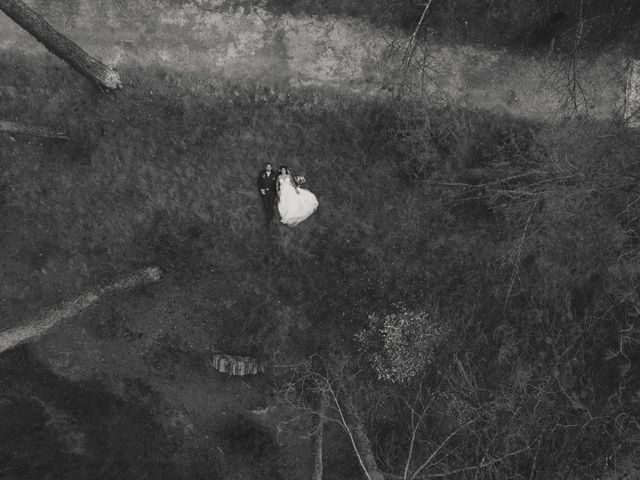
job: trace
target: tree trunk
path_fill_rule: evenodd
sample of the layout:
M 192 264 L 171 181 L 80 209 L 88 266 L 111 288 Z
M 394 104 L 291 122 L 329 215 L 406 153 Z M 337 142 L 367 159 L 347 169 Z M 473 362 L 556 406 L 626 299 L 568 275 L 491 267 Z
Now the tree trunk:
M 344 402 L 342 402 L 346 415 L 346 420 L 353 436 L 354 442 L 358 451 L 360 458 L 368 473 L 368 477 L 372 480 L 385 480 L 384 474 L 380 471 L 374 456 L 370 441 L 367 434 L 362 421 L 359 416 L 350 396 L 347 394 Z
M 68 135 L 64 132 L 52 130 L 46 127 L 42 127 L 22 124 L 13 122 L 0 120 L 0 131 L 3 132 L 32 136 L 62 140 L 69 140 Z
M 156 267 L 149 267 L 100 289 L 96 292 L 88 292 L 81 295 L 72 300 L 63 303 L 59 306 L 46 311 L 33 321 L 26 324 L 10 328 L 0 332 L 0 352 L 8 350 L 28 341 L 36 339 L 60 322 L 78 314 L 99 300 L 103 295 L 120 290 L 126 290 L 139 285 L 155 282 L 161 278 L 161 270 Z
M 343 389 L 336 391 L 327 380 L 326 384 L 327 390 L 331 393 L 335 407 L 340 417 L 340 422 L 349 437 L 350 441 L 360 464 L 368 480 L 385 480 L 384 474 L 379 470 L 370 442 L 363 424 L 358 414 L 352 398 L 351 394 Z
M 0 0 L 0 9 L 43 44 L 50 51 L 68 63 L 79 72 L 97 84 L 108 89 L 116 89 L 122 86 L 119 75 L 113 68 L 104 64 L 90 56 L 76 44 L 57 31 L 41 16 L 20 0 Z
M 322 480 L 323 474 L 323 437 L 324 425 L 326 417 L 327 404 L 326 397 L 322 394 L 320 394 L 320 407 L 318 413 L 315 417 L 314 427 L 315 431 L 314 454 L 314 470 L 312 476 L 312 480 Z

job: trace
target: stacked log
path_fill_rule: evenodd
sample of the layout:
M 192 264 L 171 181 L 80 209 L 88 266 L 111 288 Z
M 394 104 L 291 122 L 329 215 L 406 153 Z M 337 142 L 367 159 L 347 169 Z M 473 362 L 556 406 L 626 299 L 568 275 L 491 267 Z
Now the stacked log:
M 222 353 L 218 353 L 213 355 L 212 363 L 212 367 L 221 373 L 225 373 L 236 376 L 254 375 L 265 371 L 265 364 L 254 358 L 242 356 L 235 356 Z

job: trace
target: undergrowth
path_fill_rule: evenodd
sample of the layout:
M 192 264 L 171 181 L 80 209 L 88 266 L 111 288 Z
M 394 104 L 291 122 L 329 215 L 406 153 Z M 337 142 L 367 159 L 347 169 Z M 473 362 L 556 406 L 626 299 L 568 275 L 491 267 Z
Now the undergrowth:
M 164 357 L 202 368 L 206 361 L 188 350 L 220 349 L 232 354 L 255 355 L 278 364 L 298 361 L 314 352 L 356 351 L 353 339 L 372 313 L 388 314 L 390 306 L 402 300 L 411 309 L 437 304 L 442 318 L 454 318 L 446 354 L 463 357 L 474 366 L 481 392 L 500 392 L 491 401 L 527 385 L 541 387 L 553 367 L 574 379 L 553 392 L 548 404 L 564 413 L 576 408 L 560 389 L 588 404 L 590 413 L 637 413 L 636 376 L 611 366 L 636 355 L 633 320 L 640 309 L 637 293 L 638 277 L 637 235 L 639 212 L 635 135 L 598 122 L 543 125 L 485 112 L 358 99 L 326 90 L 285 91 L 261 86 L 209 83 L 171 71 L 131 69 L 122 72 L 130 83 L 120 92 L 104 95 L 55 61 L 2 55 L 1 61 L 14 67 L 0 71 L 0 95 L 4 119 L 68 127 L 72 138 L 67 144 L 2 134 L 0 194 L 0 277 L 2 326 L 26 321 L 37 309 L 142 265 L 158 264 L 167 274 L 155 293 L 138 292 L 127 306 L 102 305 L 88 321 L 104 341 L 124 334 L 154 369 L 165 369 Z M 298 228 L 266 227 L 254 180 L 266 160 L 305 175 L 320 204 L 319 210 Z M 538 463 L 536 472 L 584 472 L 594 451 L 628 453 L 630 446 L 618 447 L 619 432 L 602 441 L 602 430 L 585 428 L 584 451 L 572 451 L 574 465 L 550 454 L 548 463 Z M 252 426 L 246 431 L 259 451 L 273 440 Z M 518 415 L 535 414 L 533 398 L 527 396 Z M 118 308 L 116 323 L 126 317 L 126 329 L 109 324 Z M 565 442 L 573 429 L 553 438 Z M 572 358 L 558 357 L 560 347 Z
M 0 375 L 2 379 L 3 391 L 0 401 L 2 436 L 0 440 L 0 475 L 5 479 L 62 477 L 72 479 L 93 478 L 114 479 L 126 477 L 172 479 L 178 476 L 170 457 L 175 449 L 151 414 L 154 406 L 152 402 L 146 403 L 137 398 L 135 402 L 123 401 L 96 382 L 76 383 L 56 377 L 31 358 L 24 350 L 6 353 L 0 361 Z

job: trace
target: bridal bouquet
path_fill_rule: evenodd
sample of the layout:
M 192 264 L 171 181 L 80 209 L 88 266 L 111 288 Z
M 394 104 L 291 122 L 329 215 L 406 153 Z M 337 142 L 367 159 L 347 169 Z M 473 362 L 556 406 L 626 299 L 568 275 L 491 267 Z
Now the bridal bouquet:
M 302 175 L 296 175 L 298 176 L 294 176 L 294 181 L 298 187 L 299 186 L 300 186 L 307 182 L 306 181 L 305 177 Z

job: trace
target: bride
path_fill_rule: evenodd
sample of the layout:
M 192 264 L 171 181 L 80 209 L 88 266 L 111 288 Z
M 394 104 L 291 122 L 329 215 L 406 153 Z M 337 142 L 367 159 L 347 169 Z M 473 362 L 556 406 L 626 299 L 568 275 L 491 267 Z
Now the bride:
M 281 222 L 287 225 L 295 226 L 310 216 L 317 208 L 319 203 L 315 195 L 308 190 L 299 187 L 295 183 L 291 176 L 287 166 L 281 166 L 278 181 L 277 188 L 279 196 L 278 209 L 281 218 Z

